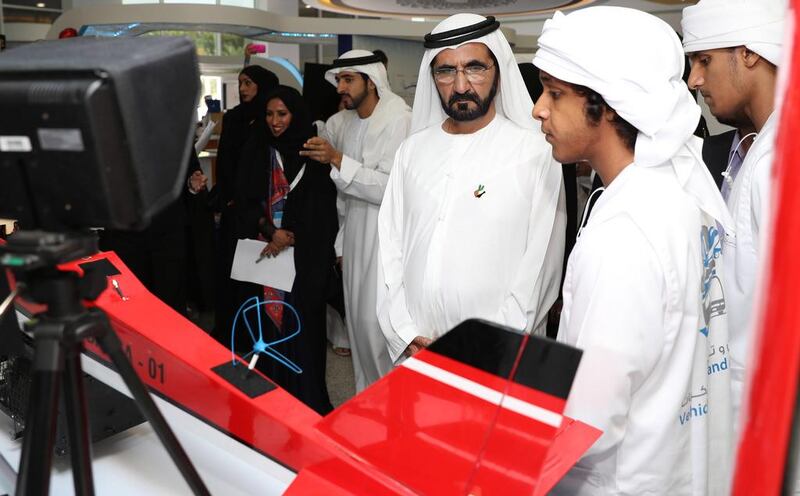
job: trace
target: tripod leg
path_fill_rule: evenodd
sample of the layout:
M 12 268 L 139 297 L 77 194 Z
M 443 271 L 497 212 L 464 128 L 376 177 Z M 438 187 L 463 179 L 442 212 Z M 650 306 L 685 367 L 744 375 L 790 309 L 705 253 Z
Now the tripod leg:
M 103 319 L 105 330 L 100 332 L 97 340 L 103 350 L 111 359 L 120 375 L 133 396 L 143 415 L 150 423 L 167 451 L 195 495 L 210 496 L 209 492 L 178 440 L 156 406 L 146 388 L 137 375 L 122 349 L 120 342 L 107 320 Z
M 36 343 L 34 356 L 31 388 L 25 426 L 23 447 L 21 455 L 16 491 L 17 496 L 48 496 L 55 436 L 59 393 L 64 358 L 63 349 L 58 339 L 48 333 L 35 334 Z
M 80 345 L 74 344 L 65 352 L 64 385 L 64 396 L 67 419 L 67 426 L 74 485 L 76 495 L 92 496 L 94 492 L 91 456 L 91 444 L 87 411 L 87 405 L 80 361 Z

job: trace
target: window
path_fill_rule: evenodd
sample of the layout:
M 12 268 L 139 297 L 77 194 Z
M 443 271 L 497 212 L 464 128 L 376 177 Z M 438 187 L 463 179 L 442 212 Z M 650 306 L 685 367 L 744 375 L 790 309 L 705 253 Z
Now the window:
M 219 5 L 233 6 L 249 8 L 254 8 L 254 0 L 219 0 Z

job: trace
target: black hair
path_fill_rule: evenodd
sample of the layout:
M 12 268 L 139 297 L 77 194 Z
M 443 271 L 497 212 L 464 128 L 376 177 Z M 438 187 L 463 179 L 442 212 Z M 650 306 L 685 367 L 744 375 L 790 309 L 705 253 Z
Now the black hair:
M 387 66 L 388 62 L 388 56 L 381 50 L 377 49 L 372 51 L 374 55 L 378 56 L 381 60 L 381 63 L 385 66 Z
M 624 145 L 631 151 L 634 151 L 637 136 L 639 131 L 632 125 L 617 114 L 607 103 L 599 93 L 587 87 L 570 83 L 576 93 L 585 97 L 586 101 L 584 105 L 584 113 L 590 125 L 595 126 L 599 125 L 605 111 L 611 111 L 615 113 L 612 123 L 618 135 L 622 140 Z

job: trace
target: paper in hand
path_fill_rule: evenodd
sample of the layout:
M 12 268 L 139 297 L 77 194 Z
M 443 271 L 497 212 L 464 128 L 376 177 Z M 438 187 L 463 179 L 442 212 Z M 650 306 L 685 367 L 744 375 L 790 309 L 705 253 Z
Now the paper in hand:
M 285 291 L 291 291 L 293 286 L 296 273 L 294 263 L 294 247 L 289 247 L 273 258 L 263 258 L 259 263 L 255 263 L 261 256 L 261 252 L 268 243 L 250 239 L 239 239 L 236 248 L 230 277 L 235 280 L 254 283 Z

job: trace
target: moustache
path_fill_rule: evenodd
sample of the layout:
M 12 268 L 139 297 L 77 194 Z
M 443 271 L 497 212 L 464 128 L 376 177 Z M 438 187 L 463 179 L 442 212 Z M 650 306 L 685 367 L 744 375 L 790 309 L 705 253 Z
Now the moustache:
M 476 104 L 480 106 L 481 102 L 480 98 L 475 94 L 470 92 L 462 94 L 455 93 L 449 98 L 448 102 L 448 106 L 451 106 L 459 102 L 466 102 L 471 101 Z

